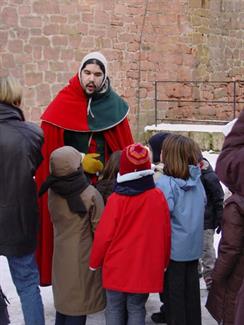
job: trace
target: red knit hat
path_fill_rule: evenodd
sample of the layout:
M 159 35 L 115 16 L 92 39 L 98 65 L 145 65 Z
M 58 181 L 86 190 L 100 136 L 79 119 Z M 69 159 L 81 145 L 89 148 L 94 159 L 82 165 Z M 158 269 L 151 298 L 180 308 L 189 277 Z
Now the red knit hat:
M 119 171 L 120 175 L 122 175 L 138 171 L 143 170 L 151 169 L 151 163 L 148 149 L 139 143 L 135 144 L 133 144 L 128 146 L 124 149 L 123 149 L 120 160 L 120 167 Z

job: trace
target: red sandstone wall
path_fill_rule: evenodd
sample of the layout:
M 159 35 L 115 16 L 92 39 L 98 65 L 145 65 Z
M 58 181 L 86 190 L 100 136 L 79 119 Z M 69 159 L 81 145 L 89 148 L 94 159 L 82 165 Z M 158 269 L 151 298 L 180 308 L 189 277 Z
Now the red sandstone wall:
M 100 50 L 108 57 L 110 74 L 114 88 L 127 99 L 131 108 L 130 118 L 136 136 L 142 131 L 144 126 L 154 122 L 154 80 L 169 80 L 216 79 L 221 69 L 221 77 L 231 78 L 236 75 L 244 77 L 243 66 L 243 44 L 240 40 L 243 35 L 243 0 L 227 0 L 170 0 L 62 0 L 56 1 L 36 0 L 0 0 L 0 74 L 12 74 L 20 79 L 24 87 L 24 109 L 29 120 L 39 121 L 40 114 L 73 74 L 77 71 L 81 59 L 88 51 Z M 232 18 L 232 25 L 238 12 L 238 23 L 229 33 L 228 19 Z M 216 17 L 220 17 L 221 11 L 225 13 L 224 20 L 215 26 Z M 228 35 L 221 34 L 221 30 L 228 30 Z M 225 3 L 227 8 L 219 7 Z M 232 57 L 227 47 L 231 48 Z M 174 92 L 183 91 L 176 88 Z M 228 40 L 229 46 L 224 46 Z M 217 42 L 221 43 L 218 47 Z

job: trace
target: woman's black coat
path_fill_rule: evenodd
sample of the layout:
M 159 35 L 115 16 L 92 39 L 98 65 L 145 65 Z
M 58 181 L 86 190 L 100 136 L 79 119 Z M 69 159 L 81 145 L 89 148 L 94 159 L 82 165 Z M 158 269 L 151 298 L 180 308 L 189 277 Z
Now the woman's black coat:
M 34 178 L 35 172 L 37 168 L 42 160 L 41 149 L 43 138 L 42 130 L 34 124 L 23 120 L 23 115 L 20 109 L 10 105 L 0 102 L 0 255 L 11 256 L 21 256 L 32 253 L 36 249 L 38 227 L 39 221 L 36 186 Z

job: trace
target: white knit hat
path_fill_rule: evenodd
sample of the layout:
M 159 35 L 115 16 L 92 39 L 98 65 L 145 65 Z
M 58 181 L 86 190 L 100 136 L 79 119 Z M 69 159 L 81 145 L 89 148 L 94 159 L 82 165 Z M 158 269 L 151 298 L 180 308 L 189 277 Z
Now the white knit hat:
M 79 69 L 79 73 L 78 75 L 80 80 L 81 71 L 85 63 L 89 60 L 95 59 L 99 61 L 103 64 L 105 72 L 104 81 L 107 79 L 108 73 L 108 68 L 107 61 L 105 57 L 102 53 L 98 52 L 89 52 L 82 60 Z

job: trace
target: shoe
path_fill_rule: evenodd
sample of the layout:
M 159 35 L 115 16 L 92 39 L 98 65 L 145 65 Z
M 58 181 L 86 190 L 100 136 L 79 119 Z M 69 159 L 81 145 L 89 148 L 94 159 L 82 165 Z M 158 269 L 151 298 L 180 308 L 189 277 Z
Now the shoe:
M 165 313 L 160 311 L 161 312 L 153 313 L 151 317 L 151 318 L 154 323 L 159 323 L 157 324 L 166 323 L 166 320 Z

